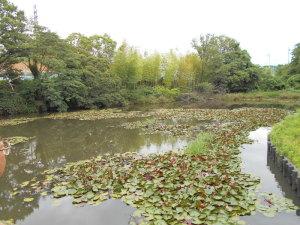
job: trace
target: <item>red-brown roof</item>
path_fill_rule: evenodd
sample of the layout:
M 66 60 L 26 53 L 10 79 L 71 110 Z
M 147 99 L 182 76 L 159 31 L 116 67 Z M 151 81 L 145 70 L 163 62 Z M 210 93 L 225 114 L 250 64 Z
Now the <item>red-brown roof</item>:
M 26 63 L 21 63 L 23 62 L 19 63 L 13 65 L 13 69 L 19 70 L 23 72 L 24 73 L 25 72 L 26 73 L 30 73 L 30 71 Z

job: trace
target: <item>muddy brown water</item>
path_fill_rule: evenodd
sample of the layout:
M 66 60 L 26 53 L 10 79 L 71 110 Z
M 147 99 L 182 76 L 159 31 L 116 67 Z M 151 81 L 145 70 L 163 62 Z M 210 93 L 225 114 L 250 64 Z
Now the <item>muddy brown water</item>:
M 144 154 L 167 151 L 174 149 L 184 148 L 187 144 L 188 140 L 157 134 L 147 135 L 138 129 L 129 130 L 118 126 L 122 123 L 130 121 L 135 119 L 110 119 L 95 121 L 59 120 L 42 119 L 25 124 L 7 127 L 0 127 L 0 136 L 4 137 L 15 136 L 29 136 L 34 138 L 27 143 L 14 146 L 11 152 L 6 158 L 6 166 L 4 175 L 0 179 L 0 220 L 15 219 L 17 224 L 61 224 L 65 225 L 76 224 L 124 225 L 128 224 L 135 209 L 126 205 L 119 200 L 108 200 L 98 206 L 91 206 L 75 207 L 72 203 L 70 198 L 55 200 L 48 196 L 37 198 L 25 207 L 22 203 L 23 197 L 16 196 L 12 197 L 9 193 L 12 189 L 22 182 L 30 179 L 45 170 L 63 165 L 67 163 L 90 158 L 97 155 L 107 153 L 118 153 L 134 151 Z M 286 183 L 280 174 L 267 163 L 267 135 L 270 128 L 261 128 L 249 134 L 251 138 L 255 140 L 252 144 L 243 145 L 241 149 L 242 165 L 243 171 L 250 173 L 261 178 L 261 191 L 271 192 L 292 199 L 296 205 L 300 206 L 299 199 Z M 300 225 L 300 217 L 294 213 L 282 213 L 273 218 L 268 218 L 258 213 L 253 216 L 241 217 L 248 224 L 257 225 L 261 224 L 266 225 L 296 225 Z

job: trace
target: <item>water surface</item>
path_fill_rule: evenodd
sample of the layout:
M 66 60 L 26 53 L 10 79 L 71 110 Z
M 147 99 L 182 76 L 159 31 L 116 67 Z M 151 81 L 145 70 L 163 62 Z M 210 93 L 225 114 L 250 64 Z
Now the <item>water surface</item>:
M 254 142 L 251 144 L 246 144 L 242 146 L 241 156 L 242 158 L 242 171 L 253 174 L 255 176 L 260 178 L 260 184 L 259 191 L 264 192 L 272 193 L 282 197 L 286 197 L 293 200 L 294 204 L 300 207 L 300 199 L 287 183 L 287 182 L 279 172 L 274 169 L 269 163 L 267 151 L 267 138 L 270 128 L 260 128 L 255 131 L 251 132 L 249 136 Z M 272 218 L 267 217 L 259 213 L 254 214 L 256 215 L 242 217 L 243 220 L 247 222 L 247 224 L 258 225 L 300 225 L 300 217 L 299 212 L 295 212 L 287 213 L 279 213 L 279 214 Z
M 38 175 L 45 170 L 61 166 L 67 163 L 91 158 L 100 154 L 111 153 L 111 154 L 127 152 L 139 152 L 142 154 L 159 153 L 175 149 L 181 149 L 187 145 L 187 139 L 170 137 L 166 135 L 156 134 L 145 134 L 141 129 L 126 129 L 120 126 L 122 123 L 136 120 L 134 119 L 109 119 L 94 121 L 68 120 L 61 120 L 42 119 L 16 126 L 0 127 L 0 136 L 5 137 L 20 136 L 33 137 L 30 141 L 24 144 L 19 144 L 13 147 L 10 153 L 6 158 L 6 165 L 4 173 L 0 180 L 0 220 L 17 219 L 19 224 L 41 224 L 37 218 L 48 209 L 50 215 L 54 216 L 56 212 L 60 211 L 51 205 L 47 199 L 40 197 L 24 207 L 23 200 L 24 196 L 11 196 L 10 193 L 14 187 L 16 187 L 23 182 L 29 180 Z M 61 206 L 61 212 L 67 211 L 71 215 L 77 214 L 78 209 L 70 210 L 70 202 L 64 201 Z M 111 204 L 105 203 L 107 208 L 119 215 L 118 207 L 117 203 Z M 79 209 L 80 212 L 84 213 L 92 208 L 92 206 Z M 102 221 L 106 221 L 104 215 L 110 216 L 104 213 Z M 65 224 L 66 220 L 61 220 L 61 224 Z M 98 210 L 102 210 L 103 206 L 99 206 Z M 74 224 L 72 219 L 68 224 Z M 64 216 L 58 212 L 57 216 Z M 90 220 L 88 224 L 94 224 Z M 102 222 L 101 224 L 111 224 Z M 28 222 L 33 220 L 37 222 Z
M 62 198 L 58 202 L 48 196 L 44 197 L 36 197 L 34 201 L 24 206 L 23 201 L 24 196 L 11 196 L 10 192 L 13 188 L 39 174 L 44 170 L 61 166 L 67 163 L 90 158 L 105 153 L 139 152 L 145 154 L 168 151 L 174 149 L 184 148 L 187 144 L 187 139 L 158 134 L 147 135 L 140 129 L 126 129 L 120 126 L 124 122 L 134 121 L 138 119 L 108 119 L 95 121 L 63 120 L 40 119 L 32 122 L 15 126 L 0 127 L 0 136 L 4 137 L 19 136 L 33 137 L 29 142 L 12 147 L 11 153 L 7 156 L 4 174 L 0 179 L 0 220 L 13 218 L 17 220 L 17 224 L 59 224 L 64 225 L 73 224 L 124 225 L 128 224 L 134 209 L 126 205 L 119 200 L 108 200 L 98 206 L 91 206 L 75 207 L 71 202 L 70 198 Z M 292 199 L 295 204 L 300 206 L 300 201 L 281 175 L 272 165 L 268 164 L 267 155 L 267 135 L 270 130 L 269 128 L 261 128 L 250 133 L 250 138 L 255 141 L 251 144 L 243 144 L 241 153 L 242 161 L 242 170 L 261 178 L 261 192 L 269 192 Z M 300 225 L 300 217 L 293 213 L 282 213 L 273 218 L 268 218 L 258 213 L 253 216 L 241 217 L 247 224 L 260 225 Z

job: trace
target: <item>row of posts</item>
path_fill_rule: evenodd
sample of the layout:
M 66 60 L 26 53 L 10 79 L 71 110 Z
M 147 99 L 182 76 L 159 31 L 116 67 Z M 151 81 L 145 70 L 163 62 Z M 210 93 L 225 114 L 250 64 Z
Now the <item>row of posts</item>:
M 281 172 L 293 191 L 297 192 L 297 197 L 300 197 L 300 173 L 297 169 L 288 159 L 276 152 L 276 149 L 268 139 L 268 160 L 272 161 L 273 164 L 278 168 L 279 172 Z

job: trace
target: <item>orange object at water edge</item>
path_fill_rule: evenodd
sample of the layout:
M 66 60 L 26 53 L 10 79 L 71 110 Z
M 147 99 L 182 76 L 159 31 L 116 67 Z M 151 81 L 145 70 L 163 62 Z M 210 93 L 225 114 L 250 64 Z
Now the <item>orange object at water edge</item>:
M 4 153 L 5 146 L 3 142 L 4 141 L 0 141 L 0 177 L 4 174 L 6 163 L 6 157 Z

